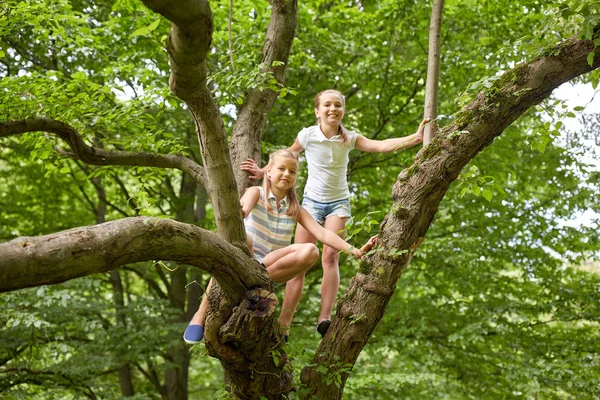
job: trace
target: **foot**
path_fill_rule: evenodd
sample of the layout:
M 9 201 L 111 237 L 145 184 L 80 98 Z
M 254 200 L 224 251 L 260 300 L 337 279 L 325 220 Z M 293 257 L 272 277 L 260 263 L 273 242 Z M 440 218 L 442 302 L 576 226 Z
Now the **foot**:
M 189 344 L 196 344 L 200 343 L 203 337 L 204 333 L 204 327 L 200 325 L 196 325 L 190 324 L 186 329 L 183 336 L 184 341 Z
M 330 326 L 331 322 L 331 320 L 324 320 L 320 322 L 317 327 L 317 331 L 321 334 L 322 337 L 324 337 Z

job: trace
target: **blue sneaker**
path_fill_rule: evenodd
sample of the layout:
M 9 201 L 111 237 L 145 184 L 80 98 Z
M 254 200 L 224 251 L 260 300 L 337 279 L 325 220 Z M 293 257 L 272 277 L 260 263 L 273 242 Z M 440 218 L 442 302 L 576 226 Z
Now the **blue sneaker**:
M 204 327 L 199 325 L 194 325 L 190 324 L 186 329 L 183 336 L 184 341 L 189 344 L 196 344 L 200 343 L 203 337 L 204 333 Z

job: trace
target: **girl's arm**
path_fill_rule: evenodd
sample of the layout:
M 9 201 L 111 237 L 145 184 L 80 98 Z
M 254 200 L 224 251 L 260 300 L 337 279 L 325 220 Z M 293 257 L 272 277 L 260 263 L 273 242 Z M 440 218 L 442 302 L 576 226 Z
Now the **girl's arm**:
M 298 222 L 319 241 L 339 251 L 343 251 L 353 255 L 354 257 L 359 258 L 363 256 L 364 252 L 356 248 L 345 241 L 333 232 L 324 228 L 314 220 L 314 218 L 302 207 L 300 207 L 300 211 L 298 219 Z
M 304 150 L 297 137 L 295 141 L 288 149 L 290 151 L 296 153 L 296 155 L 297 155 Z
M 243 218 L 246 218 L 252 209 L 258 201 L 260 196 L 260 192 L 258 187 L 254 186 L 247 189 L 240 199 L 241 210 Z
M 241 169 L 249 173 L 249 179 L 255 180 L 262 179 L 266 171 L 266 167 L 260 168 L 256 162 L 252 159 L 248 159 L 241 163 Z M 304 150 L 297 138 L 293 145 L 287 149 L 297 154 Z
M 356 149 L 367 152 L 376 152 L 383 153 L 392 152 L 397 150 L 411 147 L 423 142 L 423 133 L 425 125 L 431 120 L 429 119 L 424 119 L 420 124 L 416 133 L 405 137 L 382 140 L 374 140 L 368 139 L 361 135 L 357 136 L 355 144 Z

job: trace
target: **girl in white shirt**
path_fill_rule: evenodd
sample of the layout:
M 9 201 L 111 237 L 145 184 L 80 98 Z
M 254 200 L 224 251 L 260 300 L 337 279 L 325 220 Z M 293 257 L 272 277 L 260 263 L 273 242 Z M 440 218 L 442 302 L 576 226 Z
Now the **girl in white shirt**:
M 330 89 L 321 92 L 316 96 L 314 109 L 317 120 L 316 125 L 300 131 L 294 143 L 288 150 L 298 153 L 305 151 L 308 169 L 308 178 L 305 188 L 302 205 L 313 217 L 318 222 L 327 229 L 344 237 L 346 223 L 350 218 L 350 194 L 346 177 L 349 151 L 353 149 L 369 152 L 385 153 L 411 147 L 422 142 L 424 126 L 430 119 L 423 119 L 416 133 L 405 137 L 382 140 L 372 140 L 344 128 L 341 122 L 345 112 L 345 97 L 337 90 Z M 339 287 L 339 257 L 336 249 L 323 245 L 322 261 L 323 271 L 323 279 L 321 289 L 321 310 L 318 320 L 317 331 L 324 336 L 331 322 L 331 316 Z M 303 290 L 304 282 L 304 273 L 287 282 L 283 305 L 281 322 L 291 321 Z M 247 171 L 252 179 L 261 179 L 264 174 L 264 169 L 259 168 L 254 160 L 249 159 L 242 163 L 241 169 Z M 297 226 L 295 243 L 316 243 L 317 238 L 301 226 Z M 290 313 L 289 318 L 283 318 L 283 312 Z

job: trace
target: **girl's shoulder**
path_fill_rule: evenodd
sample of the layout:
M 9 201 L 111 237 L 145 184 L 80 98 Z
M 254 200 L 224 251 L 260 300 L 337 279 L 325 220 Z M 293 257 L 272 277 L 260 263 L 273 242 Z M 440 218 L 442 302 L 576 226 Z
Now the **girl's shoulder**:
M 300 134 L 302 132 L 313 132 L 317 127 L 317 125 L 313 125 L 311 126 L 305 127 L 300 130 Z
M 316 125 L 313 125 L 315 126 L 306 127 L 300 130 L 298 134 L 297 135 L 297 139 L 301 146 L 302 146 L 305 150 L 308 144 L 308 143 L 314 141 L 315 137 L 316 137 L 315 133 Z
M 314 126 L 305 127 L 300 130 L 297 136 L 300 138 L 303 137 L 307 137 L 315 134 L 317 126 L 318 125 L 312 125 Z
M 264 191 L 262 186 L 260 186 L 256 185 L 258 186 L 253 186 L 248 188 L 247 191 L 249 191 L 254 194 L 258 194 L 262 196 L 263 192 Z
M 260 186 L 253 186 L 248 188 L 247 188 L 243 195 L 246 197 L 255 198 L 258 200 L 262 199 L 264 197 L 263 194 L 263 188 Z

